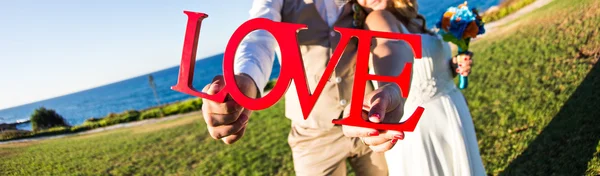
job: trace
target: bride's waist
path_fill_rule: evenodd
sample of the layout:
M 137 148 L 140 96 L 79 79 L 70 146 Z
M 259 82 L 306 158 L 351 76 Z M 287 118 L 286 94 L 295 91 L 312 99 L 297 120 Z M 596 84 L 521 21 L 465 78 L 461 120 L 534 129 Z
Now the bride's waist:
M 428 102 L 441 96 L 447 95 L 455 91 L 459 91 L 452 79 L 442 79 L 431 78 L 425 79 L 413 80 L 407 101 L 420 104 Z

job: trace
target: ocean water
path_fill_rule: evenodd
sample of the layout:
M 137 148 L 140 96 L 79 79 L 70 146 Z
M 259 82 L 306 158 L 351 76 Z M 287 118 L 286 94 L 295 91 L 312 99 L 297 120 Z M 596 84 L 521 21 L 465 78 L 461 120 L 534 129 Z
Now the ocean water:
M 456 6 L 465 2 L 465 0 L 417 0 L 419 7 L 419 11 L 426 19 L 428 28 L 434 27 L 441 17 L 445 10 L 451 6 Z M 467 0 L 468 7 L 478 9 L 480 13 L 482 13 L 489 8 L 498 4 L 504 0 Z
M 55 110 L 65 118 L 72 125 L 79 125 L 89 118 L 96 117 L 103 117 L 110 113 L 117 113 L 129 110 L 141 110 L 158 105 L 148 81 L 148 75 L 152 75 L 161 104 L 176 102 L 190 98 L 191 96 L 171 90 L 170 87 L 176 84 L 179 70 L 179 66 L 175 66 L 170 68 L 91 89 L 28 104 L 1 110 L 0 111 L 0 123 L 11 123 L 20 120 L 29 119 L 29 117 L 35 109 L 43 106 Z M 211 81 L 214 76 L 222 73 L 222 62 L 223 54 L 213 56 L 197 60 L 195 70 L 193 83 L 195 88 L 200 89 L 205 85 Z M 463 2 L 462 0 L 418 0 L 420 13 L 426 17 L 428 27 L 432 28 L 439 18 L 446 9 L 451 6 L 455 6 Z M 498 4 L 501 0 L 473 0 L 468 2 L 470 7 L 475 7 L 482 11 L 494 5 Z M 277 61 L 274 66 L 271 78 L 276 78 L 279 74 L 279 64 Z M 31 129 L 30 123 L 26 123 L 16 126 L 20 129 Z
M 103 86 L 67 95 L 37 102 L 7 109 L 0 110 L 0 115 L 4 120 L 4 122 L 14 122 L 18 120 L 28 119 L 34 110 L 42 106 L 55 110 L 67 120 L 72 125 L 82 124 L 87 119 L 93 117 L 103 117 L 112 112 L 122 112 L 128 110 L 140 110 L 159 105 L 158 104 L 149 83 L 148 75 L 152 75 L 159 99 L 162 104 L 184 100 L 193 97 L 171 90 L 170 87 L 176 85 L 179 72 L 179 66 L 175 66 L 170 68 Z M 223 54 L 221 54 L 205 58 L 197 61 L 195 66 L 194 79 L 193 83 L 194 87 L 200 90 L 211 81 L 214 76 L 222 73 L 222 64 Z M 271 78 L 276 78 L 279 74 L 279 63 L 276 61 Z M 31 129 L 30 123 L 26 123 L 16 126 L 20 129 Z

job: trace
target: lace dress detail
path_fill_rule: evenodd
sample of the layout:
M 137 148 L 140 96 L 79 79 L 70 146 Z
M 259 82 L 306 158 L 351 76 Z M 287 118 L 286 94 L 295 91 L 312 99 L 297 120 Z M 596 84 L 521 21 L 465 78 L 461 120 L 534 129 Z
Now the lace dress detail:
M 447 46 L 440 42 L 438 47 L 441 48 L 442 52 L 433 53 L 427 48 L 422 48 L 422 58 L 413 60 L 413 74 L 411 88 L 410 92 L 416 92 L 409 96 L 409 102 L 416 104 L 422 104 L 436 98 L 437 96 L 446 94 L 454 91 L 458 91 L 453 81 L 452 74 L 448 63 L 451 58 L 444 53 L 450 52 Z M 441 41 L 441 38 L 428 35 L 422 35 L 424 39 L 423 42 L 428 41 Z M 423 43 L 423 45 L 434 45 L 437 43 Z

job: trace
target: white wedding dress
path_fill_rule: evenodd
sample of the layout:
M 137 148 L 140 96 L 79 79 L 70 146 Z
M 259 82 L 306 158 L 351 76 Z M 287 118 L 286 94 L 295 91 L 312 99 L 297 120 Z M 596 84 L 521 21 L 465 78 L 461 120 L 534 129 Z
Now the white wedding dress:
M 405 113 L 401 121 L 405 121 L 415 110 L 419 106 L 424 107 L 424 112 L 414 132 L 406 132 L 404 140 L 399 141 L 391 150 L 385 153 L 391 176 L 427 176 L 450 175 L 454 176 L 485 175 L 485 170 L 480 155 L 472 118 L 464 97 L 454 83 L 449 63 L 452 56 L 449 45 L 438 36 L 420 34 L 422 38 L 422 59 L 414 59 L 412 80 L 409 95 L 404 108 Z

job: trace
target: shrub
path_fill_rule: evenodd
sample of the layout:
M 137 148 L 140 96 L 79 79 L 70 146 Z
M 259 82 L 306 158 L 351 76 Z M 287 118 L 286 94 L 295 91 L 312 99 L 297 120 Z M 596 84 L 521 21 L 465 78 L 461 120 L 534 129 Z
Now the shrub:
M 112 124 L 114 120 L 108 119 L 104 119 L 95 124 L 90 125 L 90 127 L 95 128 L 99 127 L 103 127 L 108 126 Z
M 273 89 L 277 82 L 277 80 L 275 79 L 270 81 L 269 81 L 266 86 L 265 85 L 264 91 L 268 91 L 272 89 Z
M 113 113 L 109 113 L 105 118 L 105 119 L 108 118 L 115 118 L 119 116 L 119 114 Z
M 115 113 L 111 113 L 103 118 L 89 118 L 82 124 L 77 126 L 71 127 L 67 124 L 65 120 L 53 110 L 42 108 L 36 110 L 32 116 L 31 122 L 34 127 L 34 133 L 26 131 L 22 132 L 16 132 L 12 131 L 5 133 L 0 133 L 0 140 L 6 140 L 41 135 L 50 135 L 79 132 L 112 125 L 122 123 L 165 116 L 190 112 L 200 110 L 202 106 L 202 99 L 198 98 L 192 98 L 181 102 L 173 103 L 161 108 L 159 107 L 146 110 L 141 112 L 134 110 L 130 110 L 119 114 Z M 56 121 L 60 121 L 62 123 L 54 122 Z M 53 122 L 49 120 L 54 119 Z
M 169 105 L 168 105 L 162 108 L 163 112 L 165 116 L 173 115 L 179 113 L 179 110 L 178 103 L 174 103 Z
M 86 119 L 87 120 L 83 122 L 85 123 L 97 122 L 103 119 L 99 118 L 95 118 L 94 117 Z
M 88 119 L 82 124 L 79 126 L 84 125 L 92 125 L 97 124 L 101 121 L 105 119 L 103 118 L 92 118 Z
M 32 126 L 33 130 L 35 131 L 52 128 L 52 127 L 63 126 L 68 127 L 70 126 L 62 116 L 61 116 L 53 110 L 51 109 L 47 109 L 43 107 L 42 107 L 35 110 L 30 119 Z
M 135 110 L 130 110 L 120 115 L 120 118 L 122 122 L 129 122 L 138 120 L 140 116 L 140 112 Z
M 71 131 L 70 128 L 71 127 L 60 126 L 56 126 L 58 127 L 53 127 L 46 130 L 42 130 L 38 132 L 34 133 L 37 135 L 54 135 L 67 133 Z
M 86 120 L 83 124 L 76 126 L 73 127 L 69 130 L 72 132 L 78 132 L 85 131 L 97 128 L 104 127 L 120 123 L 128 122 L 138 120 L 140 114 L 139 112 L 134 110 L 129 110 L 131 111 L 126 111 L 120 114 L 115 113 L 111 113 L 106 116 L 102 118 L 91 118 Z
M 202 99 L 198 98 L 194 98 L 194 99 L 187 100 L 180 103 L 179 104 L 178 109 L 179 107 L 179 113 L 184 113 L 200 110 L 202 105 Z
M 193 105 L 189 104 L 180 104 L 178 107 L 178 114 L 179 114 L 195 111 L 196 109 Z
M 142 112 L 140 116 L 140 120 L 155 118 L 159 117 L 163 117 L 163 113 L 161 108 L 154 108 Z
M 202 106 L 203 103 L 201 98 L 196 98 L 194 99 L 186 101 L 190 103 L 193 105 L 195 106 L 193 107 L 197 110 L 200 110 Z
M 116 114 L 112 113 L 110 114 L 102 120 L 99 121 L 99 127 L 102 127 L 116 124 L 121 123 L 134 121 L 138 120 L 140 115 L 139 111 L 133 110 L 128 110 L 130 111 L 126 111 L 120 114 Z
M 173 103 L 166 106 L 162 108 L 164 115 L 167 116 L 177 114 L 186 113 L 194 111 L 200 110 L 202 106 L 202 99 L 200 98 L 192 98 L 194 99 L 190 99 L 180 102 Z
M 0 132 L 0 140 L 4 140 L 15 139 L 25 137 L 32 135 L 33 134 L 29 131 L 21 130 L 7 130 Z
M 90 123 L 90 125 L 86 124 L 73 127 L 69 130 L 72 130 L 70 131 L 74 133 L 77 132 L 86 131 L 97 127 L 92 127 L 91 124 L 96 124 L 96 125 L 99 123 Z

